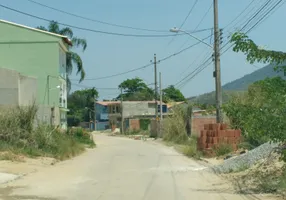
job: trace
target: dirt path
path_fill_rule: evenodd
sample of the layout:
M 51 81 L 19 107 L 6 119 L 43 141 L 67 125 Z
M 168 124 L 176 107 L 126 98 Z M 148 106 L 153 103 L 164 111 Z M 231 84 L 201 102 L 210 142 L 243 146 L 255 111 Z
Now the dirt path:
M 171 148 L 155 142 L 147 142 L 122 138 L 110 137 L 102 135 L 96 135 L 97 148 L 87 152 L 77 158 L 59 163 L 54 166 L 44 168 L 36 172 L 5 185 L 0 188 L 0 199 L 6 200 L 19 199 L 26 199 L 53 200 L 64 199 L 75 200 L 79 199 L 92 200 L 156 200 L 160 199 L 165 200 L 184 200 L 193 199 L 224 200 L 228 199 L 237 200 L 255 199 L 257 198 L 247 197 L 234 193 L 229 183 L 223 181 L 218 177 L 210 172 L 202 165 L 179 154 Z

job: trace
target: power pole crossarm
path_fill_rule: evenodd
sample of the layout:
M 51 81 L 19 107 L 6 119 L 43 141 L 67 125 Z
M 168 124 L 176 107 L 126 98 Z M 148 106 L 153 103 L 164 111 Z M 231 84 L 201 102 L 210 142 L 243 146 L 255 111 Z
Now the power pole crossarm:
M 215 70 L 215 76 L 216 96 L 216 112 L 217 118 L 216 116 L 217 123 L 222 123 L 223 119 L 222 118 L 222 113 L 221 109 L 222 105 L 222 97 L 221 82 L 221 78 L 220 59 L 220 37 L 220 33 L 218 25 L 218 0 L 213 0 L 214 8 L 214 50 Z

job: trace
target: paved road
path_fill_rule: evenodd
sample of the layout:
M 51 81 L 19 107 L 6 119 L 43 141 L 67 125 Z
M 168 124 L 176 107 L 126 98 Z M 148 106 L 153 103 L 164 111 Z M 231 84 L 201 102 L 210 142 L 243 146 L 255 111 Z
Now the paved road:
M 74 200 L 149 200 L 187 200 L 191 199 L 196 200 L 204 199 L 211 200 L 224 200 L 228 199 L 237 200 L 244 200 L 249 198 L 233 194 L 229 184 L 223 181 L 213 174 L 204 170 L 204 166 L 179 154 L 171 148 L 158 143 L 149 141 L 145 142 L 124 138 L 110 137 L 102 135 L 96 135 L 97 148 L 71 160 L 66 161 L 36 173 L 27 176 L 14 182 L 9 184 L 7 188 L 0 189 L 0 199 L 8 200 L 17 199 L 28 199 L 51 200 L 65 199 Z

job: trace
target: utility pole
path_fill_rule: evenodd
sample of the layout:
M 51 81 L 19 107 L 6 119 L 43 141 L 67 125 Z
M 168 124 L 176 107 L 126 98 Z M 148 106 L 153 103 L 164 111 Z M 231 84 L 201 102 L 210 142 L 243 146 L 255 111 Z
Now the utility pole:
M 96 99 L 96 95 L 94 95 L 94 131 L 96 131 L 96 104 L 97 100 Z
M 215 78 L 216 94 L 216 119 L 217 123 L 222 123 L 223 119 L 222 118 L 221 106 L 222 108 L 222 97 L 221 82 L 221 78 L 220 59 L 220 42 L 219 40 L 220 36 L 218 24 L 218 0 L 213 0 L 214 8 L 214 52 L 215 68 L 215 72 L 214 74 Z
M 161 71 L 159 74 L 160 89 L 160 121 L 164 120 L 163 119 L 163 115 L 162 106 L 163 108 L 162 103 L 162 95 L 163 97 L 162 90 L 162 82 Z
M 155 90 L 155 113 L 156 119 L 158 122 L 158 103 L 157 99 L 158 95 L 157 80 L 157 67 L 156 54 L 154 54 L 154 69 L 155 83 L 154 81 L 155 87 L 154 86 Z
M 124 132 L 124 131 L 123 128 L 124 130 L 124 126 L 123 111 L 123 98 L 122 87 L 121 89 L 121 127 L 120 131 L 121 129 L 121 134 L 125 133 Z

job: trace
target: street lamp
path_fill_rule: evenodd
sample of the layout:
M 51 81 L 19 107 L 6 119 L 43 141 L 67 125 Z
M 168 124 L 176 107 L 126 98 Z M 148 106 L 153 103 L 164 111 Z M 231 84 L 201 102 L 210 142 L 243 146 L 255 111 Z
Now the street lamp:
M 201 39 L 186 31 L 179 29 L 175 27 L 173 28 L 172 29 L 171 27 L 170 32 L 178 33 L 181 32 L 186 34 L 199 41 L 203 43 L 209 47 L 213 49 L 214 47 L 211 45 L 205 42 Z

